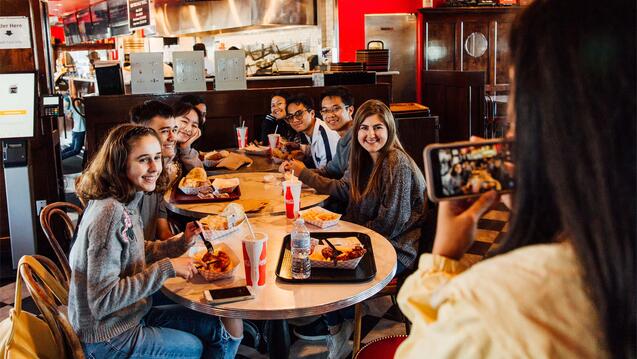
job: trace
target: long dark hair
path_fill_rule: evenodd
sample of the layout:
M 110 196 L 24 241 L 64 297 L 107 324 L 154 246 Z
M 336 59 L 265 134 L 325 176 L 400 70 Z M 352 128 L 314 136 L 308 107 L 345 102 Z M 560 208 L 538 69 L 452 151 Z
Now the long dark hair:
M 76 180 L 76 192 L 79 198 L 85 201 L 112 197 L 123 203 L 128 203 L 133 199 L 136 191 L 127 176 L 127 159 L 135 142 L 146 136 L 152 136 L 161 143 L 159 136 L 152 128 L 131 124 L 122 124 L 112 129 L 99 150 L 95 155 L 84 172 Z M 162 170 L 157 181 L 155 192 L 162 193 L 168 185 L 168 177 L 167 172 Z
M 350 195 L 353 202 L 358 203 L 365 197 L 369 195 L 378 196 L 381 188 L 381 171 L 383 167 L 384 160 L 389 156 L 390 152 L 396 150 L 402 152 L 409 158 L 411 166 L 415 171 L 419 171 L 416 164 L 406 152 L 403 147 L 398 137 L 396 123 L 390 109 L 381 101 L 372 99 L 365 102 L 359 107 L 355 114 L 353 128 L 354 134 L 352 139 L 349 159 L 351 176 Z M 362 146 L 358 141 L 357 134 L 361 125 L 365 119 L 376 114 L 384 123 L 388 132 L 386 144 L 381 148 L 379 157 L 375 164 L 370 155 Z M 365 185 L 364 179 L 367 168 L 372 170 Z
M 635 2 L 613 0 L 602 3 L 585 0 L 537 0 L 518 16 L 511 30 L 511 46 L 514 77 L 513 97 L 516 141 L 514 152 L 517 186 L 512 222 L 508 238 L 500 249 L 502 253 L 530 244 L 554 242 L 561 234 L 572 243 L 585 276 L 586 289 L 596 307 L 605 342 L 601 343 L 614 358 L 635 357 L 637 308 L 635 304 L 637 279 L 635 270 L 636 212 L 636 119 Z

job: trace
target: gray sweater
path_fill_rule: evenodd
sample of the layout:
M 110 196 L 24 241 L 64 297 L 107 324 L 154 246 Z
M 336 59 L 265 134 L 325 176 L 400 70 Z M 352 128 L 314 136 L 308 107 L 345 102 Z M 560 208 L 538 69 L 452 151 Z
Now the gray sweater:
M 183 165 L 184 171 L 184 175 L 194 168 L 199 167 L 203 168 L 203 162 L 199 158 L 199 152 L 192 148 L 183 149 L 177 146 L 177 156 L 179 160 Z
M 89 201 L 79 226 L 77 239 L 72 248 L 69 259 L 72 272 L 69 294 L 68 312 L 70 321 L 81 341 L 88 343 L 102 342 L 114 337 L 137 325 L 152 305 L 151 295 L 159 289 L 165 280 L 175 276 L 175 272 L 168 258 L 180 255 L 189 248 L 180 234 L 168 240 L 151 242 L 145 240 L 138 208 L 143 192 L 138 192 L 130 203 L 123 204 L 112 198 Z
M 304 168 L 299 175 L 299 180 L 323 194 L 330 194 L 334 192 L 339 192 L 339 198 L 347 196 L 349 185 L 342 179 L 349 166 L 349 158 L 353 131 L 351 128 L 345 135 L 338 140 L 335 157 L 322 168 L 318 169 L 312 169 Z
M 379 196 L 366 195 L 359 204 L 350 200 L 343 220 L 359 224 L 378 232 L 389 240 L 397 251 L 398 260 L 407 268 L 411 268 L 415 263 L 418 251 L 418 246 L 424 220 L 426 204 L 425 197 L 425 182 L 422 174 L 418 169 L 411 166 L 408 156 L 400 150 L 392 150 L 382 165 Z M 329 193 L 345 201 L 341 187 L 333 187 L 334 192 Z M 347 196 L 349 196 L 350 173 L 348 169 L 342 181 L 347 185 Z M 366 187 L 366 182 L 361 184 Z

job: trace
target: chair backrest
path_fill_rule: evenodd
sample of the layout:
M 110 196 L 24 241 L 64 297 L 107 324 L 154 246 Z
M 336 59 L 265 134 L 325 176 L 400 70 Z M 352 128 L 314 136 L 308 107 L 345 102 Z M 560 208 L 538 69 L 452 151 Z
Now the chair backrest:
M 365 345 L 363 348 L 354 355 L 354 359 L 364 359 L 387 358 L 393 358 L 400 344 L 407 339 L 408 335 L 396 335 L 394 336 L 382 337 L 374 340 Z
M 64 358 L 84 359 L 84 355 L 81 343 L 68 320 L 66 316 L 66 310 L 60 310 L 59 306 L 65 308 L 68 304 L 68 285 L 65 285 L 65 277 L 55 264 L 54 262 L 43 256 L 36 255 L 32 256 L 23 256 L 20 262 L 19 267 L 20 273 L 33 299 L 52 332 Z
M 53 220 L 56 216 L 60 218 L 64 224 L 63 228 L 68 242 L 72 239 L 75 230 L 75 226 L 67 213 L 68 210 L 76 212 L 80 217 L 83 211 L 78 205 L 66 202 L 56 202 L 50 204 L 43 208 L 40 214 L 40 222 L 43 230 L 48 240 L 54 251 L 66 278 L 66 282 L 70 281 L 71 272 L 66 252 L 61 245 L 52 226 Z

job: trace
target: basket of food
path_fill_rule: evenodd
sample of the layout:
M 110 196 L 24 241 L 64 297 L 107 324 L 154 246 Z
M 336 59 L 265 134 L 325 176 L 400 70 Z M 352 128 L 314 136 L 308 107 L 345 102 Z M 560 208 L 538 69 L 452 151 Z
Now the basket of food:
M 247 154 L 259 156 L 268 156 L 270 153 L 270 147 L 268 146 L 263 146 L 255 143 L 251 143 L 242 149 Z
M 240 225 L 242 224 L 246 217 L 243 207 L 237 204 L 229 204 L 220 215 L 209 215 L 203 218 L 198 221 L 201 226 L 203 237 L 209 241 L 223 237 L 238 230 Z
M 212 252 L 210 252 L 205 248 L 198 246 L 192 247 L 190 250 L 190 256 L 196 260 L 196 266 L 199 273 L 202 277 L 208 281 L 214 281 L 229 278 L 233 276 L 240 263 L 240 261 L 231 249 L 224 243 L 218 243 Z
M 215 192 L 220 193 L 232 193 L 239 185 L 241 181 L 237 178 L 227 178 L 229 179 L 221 178 L 215 178 L 212 182 L 212 186 Z
M 305 155 L 301 147 L 301 145 L 295 142 L 280 142 L 278 147 L 272 150 L 272 158 L 273 162 L 278 163 L 282 163 L 283 161 L 295 159 L 303 161 Z
M 299 213 L 304 220 L 306 222 L 321 228 L 326 228 L 337 225 L 342 215 L 330 211 L 320 207 L 315 207 L 299 212 Z
M 228 217 L 221 215 L 210 215 L 199 220 L 202 226 L 202 233 L 205 239 L 212 240 L 220 238 L 228 235 L 238 230 L 240 225 L 243 221 L 243 219 L 239 219 L 236 223 L 232 223 L 228 221 Z
M 197 195 L 201 192 L 210 192 L 211 188 L 211 184 L 207 176 L 206 171 L 202 168 L 194 168 L 184 177 L 179 181 L 178 187 L 184 194 L 191 195 Z
M 345 238 L 332 238 L 323 240 L 314 246 L 309 256 L 312 268 L 346 269 L 351 270 L 355 269 L 367 251 L 356 237 L 347 237 Z M 328 241 L 333 245 L 331 246 L 327 243 Z
M 216 167 L 218 163 L 229 155 L 229 152 L 225 150 L 220 150 L 222 151 L 213 151 L 209 152 L 204 155 L 202 160 L 205 167 Z

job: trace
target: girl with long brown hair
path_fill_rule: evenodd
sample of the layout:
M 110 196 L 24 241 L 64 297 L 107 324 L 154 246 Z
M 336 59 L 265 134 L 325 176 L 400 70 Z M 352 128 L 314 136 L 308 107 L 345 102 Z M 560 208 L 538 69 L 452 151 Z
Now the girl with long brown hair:
M 355 114 L 349 162 L 349 168 L 340 182 L 344 186 L 332 186 L 328 194 L 349 204 L 342 219 L 362 225 L 379 233 L 391 242 L 397 253 L 398 260 L 396 274 L 400 274 L 415 264 L 425 211 L 425 187 L 423 175 L 403 148 L 397 136 L 396 124 L 390 109 L 379 100 L 368 100 L 359 107 Z M 353 311 L 351 307 L 324 315 L 329 332 L 327 339 L 329 354 L 328 358 L 340 358 L 348 351 L 348 340 L 352 330 Z
M 404 150 L 397 136 L 396 124 L 390 109 L 379 100 L 368 100 L 360 106 L 355 115 L 353 128 L 356 138 L 353 142 L 350 155 L 349 192 L 349 203 L 344 219 L 363 225 L 378 232 L 390 240 L 398 253 L 398 273 L 413 266 L 415 262 L 425 210 L 425 200 L 424 196 L 425 186 L 422 174 L 413 160 Z
M 77 193 L 88 203 L 78 227 L 77 236 L 69 257 L 72 274 L 70 283 L 68 312 L 70 321 L 80 340 L 87 358 L 162 357 L 203 358 L 234 358 L 242 332 L 241 319 L 222 320 L 216 317 L 200 314 L 182 307 L 152 307 L 151 295 L 159 290 L 165 280 L 177 276 L 189 279 L 197 273 L 192 258 L 180 257 L 192 244 L 199 231 L 195 223 L 189 223 L 183 233 L 162 241 L 145 241 L 139 210 L 139 203 L 144 193 L 156 190 L 158 184 L 165 185 L 165 174 L 162 170 L 162 153 L 159 137 L 153 129 L 126 123 L 111 130 L 101 148 L 77 183 Z M 234 332 L 234 338 L 226 328 Z

